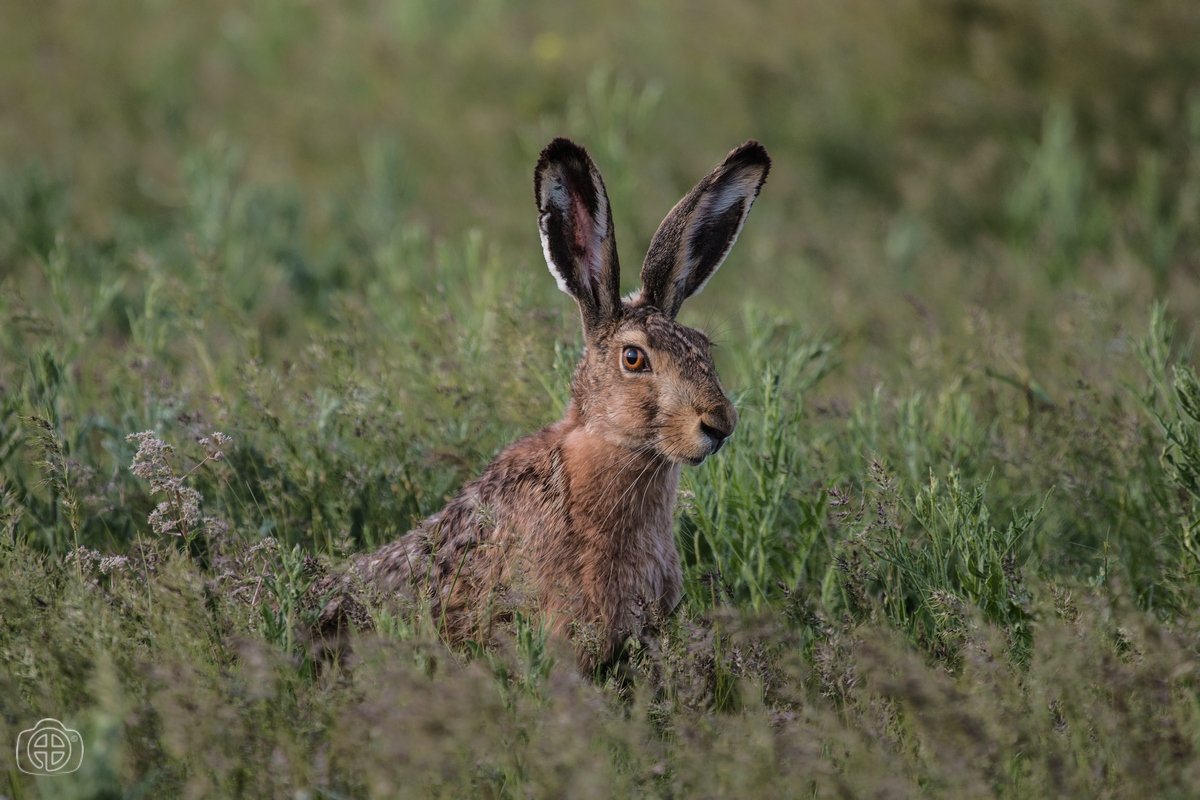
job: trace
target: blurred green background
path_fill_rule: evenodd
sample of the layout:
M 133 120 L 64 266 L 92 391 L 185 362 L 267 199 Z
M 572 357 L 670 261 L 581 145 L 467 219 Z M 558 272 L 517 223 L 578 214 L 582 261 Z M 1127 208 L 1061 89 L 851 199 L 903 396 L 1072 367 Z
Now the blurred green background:
M 739 261 L 713 285 L 713 304 L 737 286 L 819 325 L 885 339 L 872 318 L 912 323 L 903 293 L 937 314 L 976 303 L 1000 310 L 1017 326 L 1051 336 L 1053 310 L 1077 287 L 1115 305 L 1145 309 L 1150 298 L 1170 295 L 1186 316 L 1195 306 L 1196 143 L 1200 130 L 1198 11 L 1187 3 L 906 0 L 896 3 L 634 3 L 578 8 L 535 3 L 74 3 L 13 1 L 1 13 L 0 156 L 8 166 L 3 252 L 6 276 L 23 276 L 29 241 L 45 252 L 60 221 L 85 235 L 109 242 L 128 226 L 204 212 L 200 173 L 217 161 L 231 184 L 268 194 L 253 205 L 286 206 L 300 263 L 282 265 L 289 287 L 313 304 L 315 291 L 352 287 L 371 266 L 319 245 L 368 206 L 379 229 L 412 225 L 450 239 L 475 228 L 507 253 L 499 281 L 519 285 L 537 268 L 529 186 L 530 163 L 551 135 L 567 134 L 590 146 L 612 184 L 628 284 L 657 221 L 683 191 L 730 147 L 751 136 L 767 144 L 777 164 Z
M 1200 610 L 1200 385 L 1191 369 L 1200 291 L 1200 4 L 1168 0 L 969 0 L 685 2 L 236 2 L 8 0 L 0 5 L 0 620 L 0 741 L 49 712 L 72 713 L 94 748 L 76 782 L 36 783 L 7 768 L 12 796 L 260 796 L 527 795 L 1188 796 L 1200 780 L 1196 610 Z M 539 149 L 560 134 L 586 145 L 606 176 L 628 291 L 663 214 L 734 145 L 755 137 L 772 153 L 772 174 L 728 263 L 681 317 L 716 337 L 718 367 L 742 414 L 731 448 L 685 476 L 677 523 L 689 599 L 657 645 L 635 662 L 636 688 L 572 684 L 534 623 L 519 618 L 508 644 L 450 657 L 426 621 L 379 610 L 366 665 L 336 684 L 315 675 L 301 640 L 312 577 L 399 535 L 440 506 L 505 444 L 560 414 L 580 344 L 575 306 L 555 289 L 538 246 L 530 178 Z M 130 473 L 134 433 L 151 430 L 173 447 L 168 468 L 199 493 L 204 521 L 184 537 L 164 536 L 147 519 L 163 497 Z M 207 460 L 199 439 L 217 429 L 234 438 L 222 461 Z

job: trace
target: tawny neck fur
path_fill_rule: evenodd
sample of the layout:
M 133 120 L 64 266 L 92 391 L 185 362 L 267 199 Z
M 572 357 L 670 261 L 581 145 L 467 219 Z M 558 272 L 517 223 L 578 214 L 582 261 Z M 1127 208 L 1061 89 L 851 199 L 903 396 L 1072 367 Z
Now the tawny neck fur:
M 668 460 L 648 445 L 631 447 L 613 436 L 588 425 L 571 403 L 563 420 L 555 426 L 560 437 L 565 472 L 570 489 L 569 506 L 574 526 L 585 537 L 599 537 L 594 545 L 609 548 L 626 548 L 629 544 L 628 539 L 663 537 L 672 543 L 672 513 L 680 471 L 679 465 Z
M 597 625 L 602 634 L 601 648 L 609 652 L 627 636 L 641 629 L 647 615 L 668 613 L 678 601 L 681 591 L 679 562 L 673 536 L 673 509 L 681 467 L 646 449 L 633 449 L 615 444 L 569 416 L 562 424 L 561 452 L 569 491 L 568 509 L 578 574 L 560 576 L 573 582 L 569 589 L 583 594 L 570 604 L 576 623 Z
M 649 533 L 666 521 L 666 533 L 670 534 L 670 513 L 673 505 L 679 474 L 679 466 L 656 453 L 615 444 L 602 435 L 580 426 L 566 430 L 562 439 L 564 465 L 571 490 L 570 506 L 575 525 L 579 530 L 598 535 L 636 534 L 638 530 L 648 529 Z

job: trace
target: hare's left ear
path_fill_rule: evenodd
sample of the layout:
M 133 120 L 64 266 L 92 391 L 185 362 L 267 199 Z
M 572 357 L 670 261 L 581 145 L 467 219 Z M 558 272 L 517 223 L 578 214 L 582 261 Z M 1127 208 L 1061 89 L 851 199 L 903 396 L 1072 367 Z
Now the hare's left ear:
M 539 212 L 538 222 L 544 254 L 549 268 L 561 290 L 574 297 L 580 308 L 585 335 L 592 336 L 600 326 L 616 318 L 620 308 L 619 285 L 619 267 L 611 211 L 603 181 L 598 170 L 584 149 L 564 138 L 557 138 L 544 149 L 535 170 L 534 190 Z
M 700 291 L 724 261 L 741 230 L 752 205 L 767 178 L 771 161 L 764 147 L 756 141 L 748 141 L 729 153 L 725 160 L 683 197 L 662 222 L 652 240 L 641 272 L 642 288 L 638 302 L 655 307 L 672 318 L 676 316 L 684 300 Z

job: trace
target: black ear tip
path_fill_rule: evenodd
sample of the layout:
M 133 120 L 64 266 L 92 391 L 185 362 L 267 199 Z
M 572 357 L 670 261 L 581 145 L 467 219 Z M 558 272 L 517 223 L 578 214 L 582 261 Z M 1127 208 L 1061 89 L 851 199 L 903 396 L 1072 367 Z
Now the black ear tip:
M 535 197 L 539 197 L 543 173 L 552 165 L 558 164 L 563 168 L 578 173 L 587 174 L 590 170 L 591 160 L 584 148 L 564 137 L 556 137 L 541 151 L 535 170 Z
M 765 174 L 770 170 L 771 160 L 764 146 L 756 140 L 750 139 L 730 152 L 725 161 L 726 166 L 751 167 L 757 166 L 763 168 Z
M 587 164 L 590 160 L 585 149 L 569 139 L 562 137 L 556 137 L 541 152 L 538 163 L 538 170 L 553 162 L 575 161 Z

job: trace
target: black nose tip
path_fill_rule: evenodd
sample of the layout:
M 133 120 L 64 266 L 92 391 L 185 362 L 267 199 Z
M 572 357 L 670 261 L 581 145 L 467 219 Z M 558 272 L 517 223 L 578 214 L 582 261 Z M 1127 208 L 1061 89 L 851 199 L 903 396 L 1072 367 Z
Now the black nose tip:
M 701 420 L 700 425 L 701 432 L 712 441 L 714 453 L 721 448 L 732 432 L 731 430 L 724 430 Z

